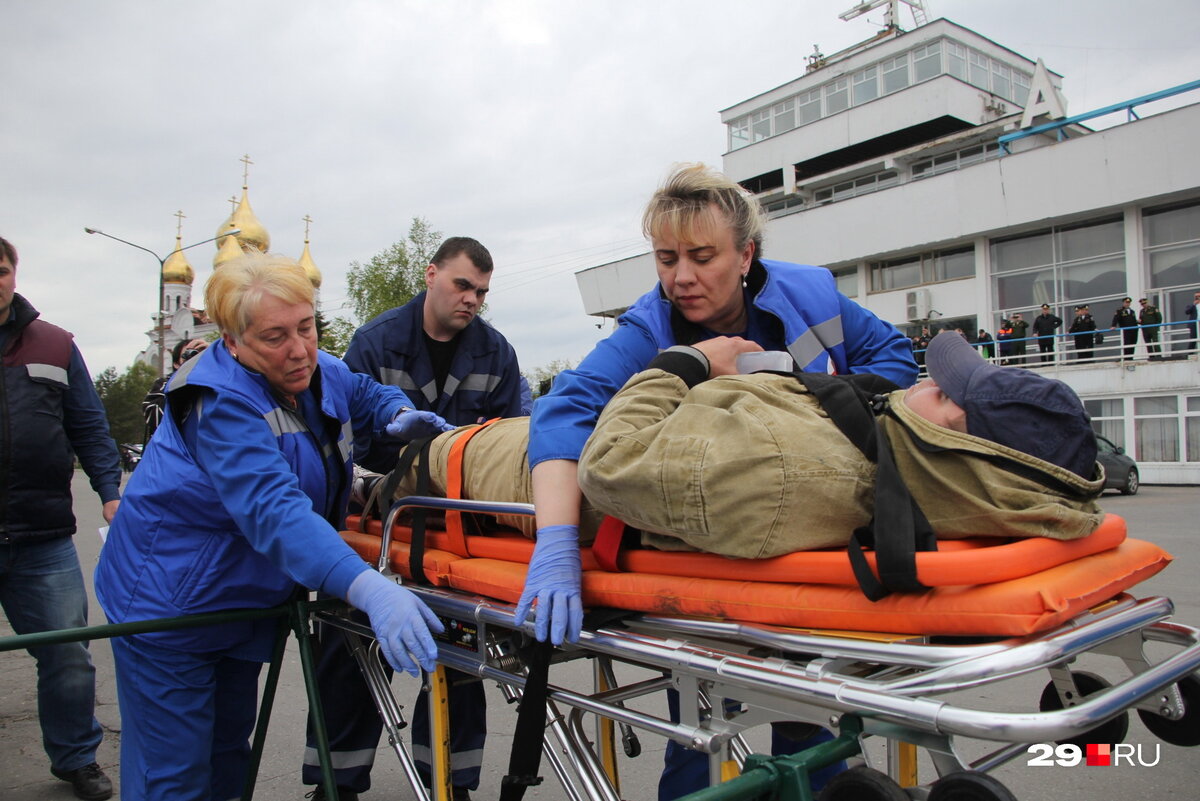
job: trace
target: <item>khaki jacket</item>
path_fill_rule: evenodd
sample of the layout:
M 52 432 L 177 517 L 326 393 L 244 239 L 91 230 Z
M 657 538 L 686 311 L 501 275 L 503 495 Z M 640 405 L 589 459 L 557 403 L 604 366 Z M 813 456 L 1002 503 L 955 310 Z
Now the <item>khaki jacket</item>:
M 853 529 L 868 522 L 872 514 L 875 467 L 835 426 L 800 382 L 791 377 L 768 374 L 720 377 L 688 389 L 682 379 L 657 369 L 634 376 L 604 411 L 581 457 L 579 475 L 583 492 L 596 507 L 646 531 L 645 543 L 661 549 L 703 550 L 735 557 L 764 558 L 799 550 L 845 545 Z M 1088 482 L 1056 466 L 981 439 L 934 426 L 907 410 L 900 390 L 888 398 L 896 416 L 884 416 L 883 430 L 893 446 L 899 470 L 939 537 L 1001 536 L 1071 538 L 1084 536 L 1096 528 L 1104 516 L 1095 503 L 1104 477 Z M 997 466 L 996 460 L 1021 466 L 1030 476 Z M 921 443 L 946 449 L 927 453 Z M 1037 475 L 1058 479 L 1048 487 Z
M 528 459 L 529 417 L 515 417 L 498 420 L 473 436 L 464 450 L 463 498 L 501 502 L 532 503 L 532 488 Z M 440 435 L 431 442 L 429 454 L 430 464 L 430 495 L 446 497 L 446 481 L 449 453 L 455 441 L 476 426 L 466 426 Z M 580 535 L 582 541 L 590 543 L 604 514 L 595 510 L 585 499 L 581 512 Z M 520 530 L 526 536 L 532 538 L 536 529 L 534 517 L 522 515 L 500 515 L 497 522 Z M 416 479 L 412 471 L 400 481 L 395 494 L 396 499 L 415 494 Z

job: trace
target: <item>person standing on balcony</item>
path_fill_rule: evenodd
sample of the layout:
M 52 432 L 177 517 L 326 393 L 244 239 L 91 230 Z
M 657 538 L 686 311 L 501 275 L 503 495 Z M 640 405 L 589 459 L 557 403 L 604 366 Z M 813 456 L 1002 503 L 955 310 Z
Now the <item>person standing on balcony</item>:
M 1142 337 L 1147 349 L 1148 357 L 1153 360 L 1161 359 L 1161 349 L 1159 343 L 1162 319 L 1161 311 L 1155 306 L 1149 303 L 1146 298 L 1140 298 L 1139 303 L 1141 308 L 1138 319 L 1142 329 Z
M 1041 313 L 1035 319 L 1033 325 L 1034 334 L 1038 337 L 1038 343 L 1041 363 L 1052 363 L 1054 358 L 1054 336 L 1057 329 L 1061 327 L 1063 322 L 1061 318 L 1052 313 L 1048 304 L 1042 304 Z
M 1085 304 L 1076 306 L 1074 312 L 1075 316 L 1069 329 L 1070 333 L 1074 334 L 1074 342 L 1078 360 L 1092 360 L 1094 353 L 1096 324 L 1090 312 L 1090 307 Z
M 1122 302 L 1122 306 L 1115 311 L 1111 325 L 1115 329 L 1121 329 L 1124 347 L 1123 352 L 1123 358 L 1133 358 L 1135 348 L 1138 337 L 1138 320 L 1137 315 L 1131 308 L 1132 299 L 1126 296 Z
M 1023 320 L 1022 314 L 1015 313 L 1011 315 L 1012 338 L 1012 363 L 1019 366 L 1025 364 L 1026 351 L 1029 323 Z

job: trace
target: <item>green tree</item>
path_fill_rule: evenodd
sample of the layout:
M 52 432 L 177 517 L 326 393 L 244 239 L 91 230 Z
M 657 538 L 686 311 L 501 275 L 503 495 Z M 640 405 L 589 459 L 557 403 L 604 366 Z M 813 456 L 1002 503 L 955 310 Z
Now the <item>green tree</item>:
M 522 371 L 531 388 L 534 399 L 546 393 L 555 377 L 564 370 L 570 369 L 574 366 L 570 360 L 564 359 L 557 359 L 544 366 L 540 366 L 529 370 Z
M 110 366 L 100 373 L 93 382 L 105 408 L 111 435 L 117 443 L 138 443 L 144 440 L 144 420 L 140 404 L 156 378 L 155 368 L 141 362 L 136 362 L 123 374 L 118 376 L 115 368 Z
M 406 238 L 377 253 L 366 263 L 352 262 L 347 274 L 348 295 L 352 311 L 352 319 L 336 318 L 327 321 L 321 334 L 319 342 L 321 348 L 338 356 L 344 354 L 353 333 L 359 326 L 386 311 L 405 304 L 425 289 L 425 271 L 442 240 L 442 233 L 432 229 L 427 221 L 419 217 L 414 217 Z

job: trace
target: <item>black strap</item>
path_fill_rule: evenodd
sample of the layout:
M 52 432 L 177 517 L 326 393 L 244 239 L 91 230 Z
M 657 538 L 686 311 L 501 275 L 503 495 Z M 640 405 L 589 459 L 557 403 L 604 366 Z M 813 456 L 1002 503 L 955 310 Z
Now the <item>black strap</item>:
M 433 436 L 409 441 L 401 448 L 395 468 L 384 478 L 376 496 L 381 523 L 386 522 L 389 509 L 395 500 L 394 494 L 401 480 L 409 473 L 415 462 L 417 466 L 417 476 L 416 495 L 428 495 L 430 482 L 429 467 L 429 447 Z M 430 583 L 424 574 L 423 562 L 427 510 L 418 508 L 413 511 L 409 562 L 411 581 L 423 584 Z
M 875 416 L 883 408 L 882 393 L 896 389 L 893 383 L 875 375 L 830 376 L 825 374 L 797 372 L 796 377 L 817 399 L 824 410 L 847 438 L 877 467 L 874 495 L 874 514 L 869 522 L 852 533 L 848 547 L 848 555 L 857 581 L 865 596 L 872 601 L 878 601 L 892 592 L 913 592 L 927 589 L 917 578 L 915 552 L 920 551 L 937 551 L 937 542 L 931 526 L 900 475 L 887 439 Z M 864 553 L 868 547 L 875 550 L 877 577 L 871 570 Z
M 499 801 L 521 801 L 527 788 L 541 783 L 542 778 L 537 775 L 542 754 L 546 715 L 546 704 L 548 692 L 548 671 L 553 645 L 548 642 L 534 642 L 526 652 L 527 674 L 524 688 L 522 693 L 509 761 L 508 774 L 503 777 Z

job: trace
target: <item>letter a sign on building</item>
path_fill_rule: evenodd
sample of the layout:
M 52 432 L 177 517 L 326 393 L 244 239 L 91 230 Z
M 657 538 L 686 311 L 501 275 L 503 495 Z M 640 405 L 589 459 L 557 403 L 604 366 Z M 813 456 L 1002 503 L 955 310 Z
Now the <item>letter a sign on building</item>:
M 1066 116 L 1066 103 L 1060 92 L 1053 84 L 1043 61 L 1039 57 L 1032 77 L 1029 94 L 1026 101 L 1020 127 L 1027 128 L 1031 126 L 1035 118 L 1044 115 L 1049 119 L 1060 119 Z

